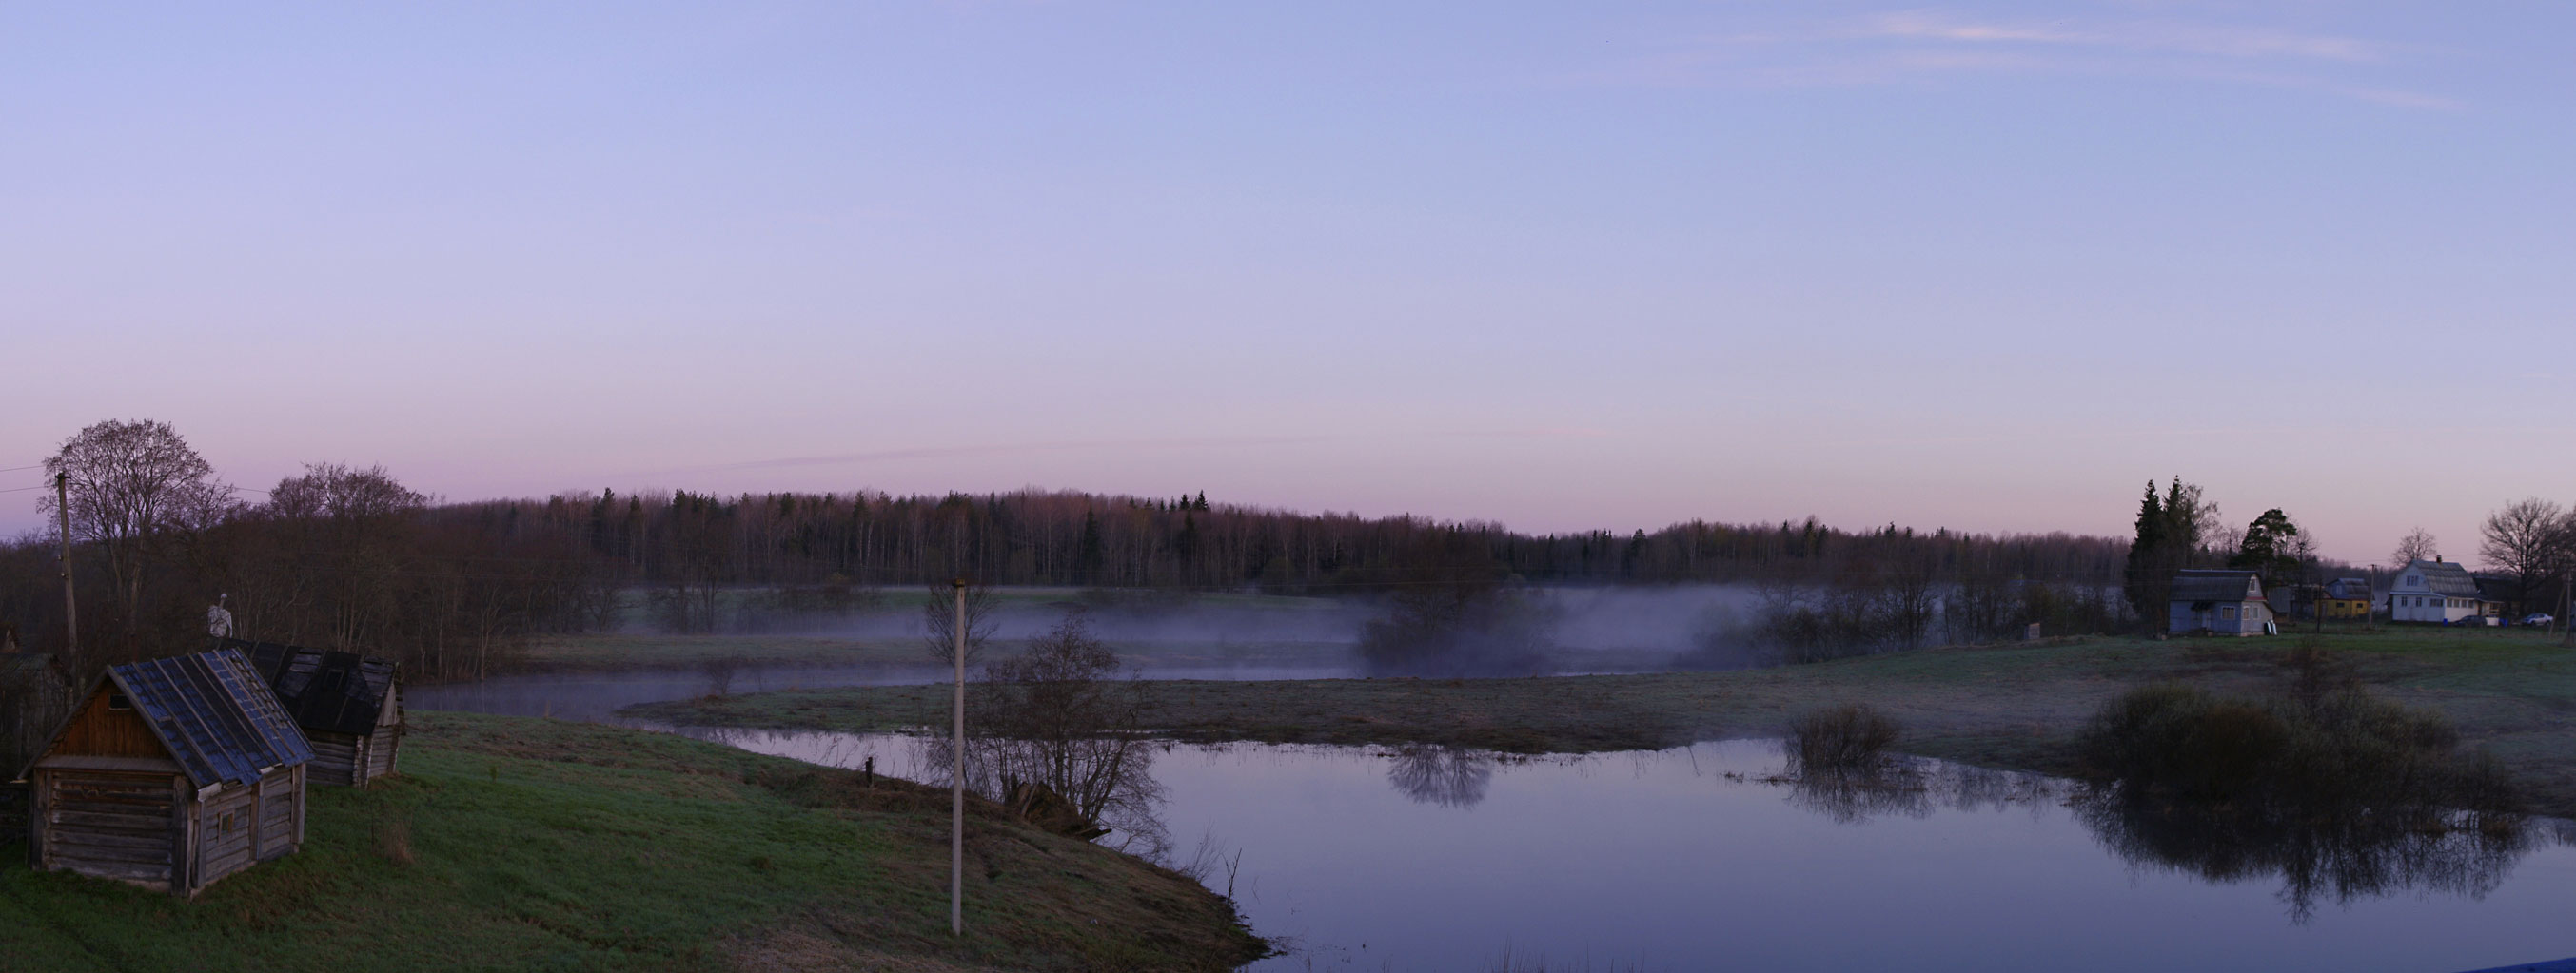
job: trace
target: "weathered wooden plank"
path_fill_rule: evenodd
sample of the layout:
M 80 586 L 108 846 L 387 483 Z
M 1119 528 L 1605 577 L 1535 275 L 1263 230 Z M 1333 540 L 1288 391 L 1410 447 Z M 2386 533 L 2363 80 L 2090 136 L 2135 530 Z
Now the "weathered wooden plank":
M 141 778 L 130 781 L 104 781 L 83 776 L 61 775 L 54 778 L 52 786 L 63 792 L 112 798 L 170 799 L 169 777 Z
M 158 815 L 126 813 L 110 813 L 74 806 L 49 811 L 44 821 L 51 826 L 130 832 L 137 834 L 160 835 L 166 825 L 166 818 Z
M 68 870 L 99 877 L 133 881 L 165 883 L 170 880 L 171 870 L 166 866 L 156 866 L 125 862 L 78 860 L 67 859 L 57 865 L 55 870 Z
M 256 860 L 251 849 L 246 847 L 229 850 L 210 857 L 199 873 L 198 884 L 201 886 L 244 869 Z
M 70 770 L 118 771 L 164 775 L 184 772 L 180 765 L 164 757 L 129 757 L 68 754 L 49 754 L 37 762 L 40 767 Z
M 50 853 L 61 858 L 93 858 L 135 862 L 168 864 L 172 859 L 172 850 L 167 842 L 128 842 L 77 833 L 58 834 Z

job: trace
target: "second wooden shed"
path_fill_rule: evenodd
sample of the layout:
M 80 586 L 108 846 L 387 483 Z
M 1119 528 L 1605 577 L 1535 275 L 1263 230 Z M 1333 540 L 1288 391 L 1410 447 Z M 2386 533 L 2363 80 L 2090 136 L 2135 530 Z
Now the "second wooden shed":
M 245 652 L 310 742 L 314 755 L 310 780 L 313 784 L 359 786 L 395 770 L 404 721 L 393 664 L 347 652 L 220 638 L 220 645 Z

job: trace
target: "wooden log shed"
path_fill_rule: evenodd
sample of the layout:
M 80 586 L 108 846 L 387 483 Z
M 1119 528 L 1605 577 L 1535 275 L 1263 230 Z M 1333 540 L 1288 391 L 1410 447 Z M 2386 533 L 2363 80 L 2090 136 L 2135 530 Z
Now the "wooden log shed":
M 394 772 L 404 724 L 393 664 L 348 652 L 221 638 L 218 646 L 243 651 L 308 738 L 314 757 L 307 774 L 312 785 L 364 786 L 369 780 Z
M 235 650 L 220 651 L 114 666 L 97 682 L 27 770 L 33 795 L 31 852 L 35 868 L 76 872 L 189 896 L 227 875 L 298 850 L 304 838 L 306 766 L 312 755 L 305 738 L 245 657 Z

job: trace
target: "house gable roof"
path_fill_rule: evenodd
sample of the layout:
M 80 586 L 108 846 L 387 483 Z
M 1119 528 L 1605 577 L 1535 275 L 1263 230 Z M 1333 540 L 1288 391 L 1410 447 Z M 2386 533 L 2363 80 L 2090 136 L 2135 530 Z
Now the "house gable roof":
M 2400 576 L 2417 575 L 2424 579 L 2425 589 L 2440 595 L 2471 598 L 2479 597 L 2479 589 L 2475 578 L 2459 562 L 2439 561 L 2418 561 L 2409 564 L 2401 571 Z
M 247 652 L 252 664 L 296 723 L 305 730 L 360 735 L 373 732 L 387 697 L 394 685 L 394 665 L 343 651 L 308 648 L 227 638 L 218 640 L 223 647 Z
M 250 664 L 237 650 L 224 649 L 200 654 L 152 660 L 111 667 L 103 679 L 119 688 L 194 784 L 201 788 L 219 783 L 250 785 L 268 768 L 301 764 L 313 758 L 309 743 Z
M 2219 602 L 2259 600 L 2261 595 L 2248 593 L 2256 590 L 2258 574 L 2252 571 L 2228 569 L 2208 570 L 2192 569 L 2178 572 L 2173 578 L 2169 600 L 2177 602 Z

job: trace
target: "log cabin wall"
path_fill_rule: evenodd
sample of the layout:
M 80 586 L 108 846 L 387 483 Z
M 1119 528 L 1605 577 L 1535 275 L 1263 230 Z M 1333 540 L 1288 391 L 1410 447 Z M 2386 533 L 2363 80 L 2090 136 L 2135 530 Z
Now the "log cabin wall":
M 310 779 L 316 785 L 361 785 L 365 779 L 361 762 L 368 738 L 344 734 L 307 730 L 307 736 L 314 754 Z
M 34 865 L 41 870 L 68 870 L 130 882 L 157 890 L 185 888 L 187 877 L 179 867 L 191 857 L 181 852 L 188 838 L 187 815 L 193 790 L 182 775 L 83 769 L 41 768 L 34 774 Z
M 245 868 L 257 860 L 254 844 L 259 806 L 256 793 L 250 788 L 226 787 L 199 803 L 195 819 L 198 838 L 190 891 Z
M 401 732 L 398 727 L 384 727 L 367 738 L 367 750 L 363 775 L 366 780 L 393 773 L 396 765 L 398 742 Z

